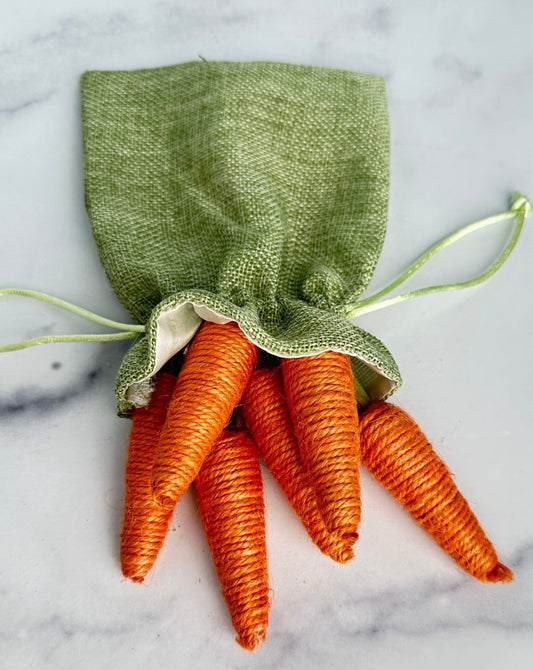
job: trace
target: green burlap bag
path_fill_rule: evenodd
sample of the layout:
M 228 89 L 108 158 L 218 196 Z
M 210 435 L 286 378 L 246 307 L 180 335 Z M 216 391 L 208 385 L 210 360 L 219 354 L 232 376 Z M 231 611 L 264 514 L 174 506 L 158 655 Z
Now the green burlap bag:
M 222 321 L 235 320 L 250 339 L 262 349 L 282 357 L 308 355 L 330 349 L 350 354 L 357 380 L 373 400 L 388 395 L 401 381 L 394 359 L 379 340 L 346 320 L 345 305 L 352 303 L 370 282 L 382 247 L 386 226 L 389 168 L 389 134 L 384 82 L 380 77 L 333 69 L 264 62 L 240 63 L 198 61 L 170 67 L 132 71 L 89 71 L 81 79 L 86 205 L 100 258 L 115 293 L 134 319 L 147 328 L 127 354 L 120 369 L 116 389 L 119 413 L 127 415 L 133 406 L 145 405 L 151 392 L 151 378 L 168 359 L 187 344 L 203 319 Z

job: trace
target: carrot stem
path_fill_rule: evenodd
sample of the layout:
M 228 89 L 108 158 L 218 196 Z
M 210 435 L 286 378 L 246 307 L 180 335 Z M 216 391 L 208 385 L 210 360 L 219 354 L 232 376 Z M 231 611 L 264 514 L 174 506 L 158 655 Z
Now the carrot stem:
M 135 582 L 141 582 L 153 565 L 164 542 L 171 516 L 173 510 L 162 508 L 153 499 L 151 485 L 151 474 L 156 447 L 175 383 L 175 377 L 167 373 L 160 373 L 157 378 L 155 387 L 148 406 L 134 409 L 129 441 L 125 480 L 125 506 L 121 540 L 120 558 L 123 575 Z
M 361 449 L 363 463 L 374 477 L 385 487 L 458 565 L 479 580 L 487 582 L 510 581 L 513 577 L 511 570 L 500 562 L 495 551 L 465 499 L 458 490 L 446 465 L 438 456 L 416 422 L 402 409 L 394 405 L 381 401 L 373 404 L 362 414 L 360 427 Z
M 280 369 L 261 369 L 254 371 L 242 400 L 242 412 L 246 423 L 253 437 L 261 456 L 301 520 L 312 541 L 318 546 L 321 551 L 340 563 L 345 563 L 353 557 L 353 549 L 339 538 L 329 533 L 318 508 L 315 492 L 299 452 L 298 444 L 294 433 L 289 409 L 285 397 Z
M 234 322 L 221 325 L 205 321 L 193 339 L 178 378 L 157 448 L 152 475 L 152 492 L 157 501 L 165 507 L 173 507 L 197 475 L 205 458 L 229 420 L 234 409 L 241 397 L 257 360 L 257 349 Z
M 247 650 L 252 650 L 265 640 L 268 622 L 269 596 L 263 490 L 261 475 L 256 447 L 245 431 L 224 431 L 205 460 L 194 483 L 200 513 L 226 603 L 228 607 L 237 636 L 237 642 Z
M 286 358 L 282 360 L 282 372 L 285 392 L 301 454 L 316 492 L 318 506 L 328 530 L 332 533 L 343 538 L 344 542 L 351 545 L 357 540 L 361 509 L 359 475 L 359 449 L 358 416 L 351 365 L 349 356 L 338 352 L 327 351 L 317 355 L 300 358 Z

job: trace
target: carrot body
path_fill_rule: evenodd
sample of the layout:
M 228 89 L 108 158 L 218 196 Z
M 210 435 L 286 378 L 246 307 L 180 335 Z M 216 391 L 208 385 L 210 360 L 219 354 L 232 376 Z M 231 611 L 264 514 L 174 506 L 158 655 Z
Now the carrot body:
M 262 458 L 287 497 L 291 505 L 300 518 L 310 537 L 320 550 L 338 562 L 345 563 L 353 557 L 353 549 L 340 539 L 328 532 L 317 505 L 316 495 L 299 452 L 298 444 L 294 433 L 289 409 L 286 402 L 281 374 L 279 369 L 259 369 L 253 373 L 242 400 L 242 413 Z
M 342 538 L 350 546 L 356 541 L 361 512 L 359 474 L 359 449 L 358 416 L 353 377 L 349 355 L 328 351 L 317 355 L 300 358 L 287 358 L 282 360 L 282 368 L 284 387 L 301 455 L 316 492 L 319 509 L 329 531 Z
M 495 551 L 465 499 L 458 490 L 446 465 L 437 455 L 417 424 L 407 413 L 397 406 L 384 402 L 375 402 L 362 414 L 360 427 L 361 449 L 363 463 L 374 477 L 396 498 L 413 517 L 454 560 L 466 571 L 478 579 L 485 582 L 510 581 L 513 576 L 509 568 L 500 563 Z
M 154 501 L 151 488 L 151 474 L 156 447 L 165 418 L 175 382 L 175 376 L 162 372 L 157 378 L 155 388 L 147 408 L 136 408 L 133 413 L 132 426 L 130 431 L 125 481 L 125 505 L 120 554 L 122 571 L 124 576 L 136 582 L 141 582 L 154 563 L 165 538 L 173 510 L 163 508 Z
M 252 650 L 265 639 L 268 622 L 269 596 L 262 480 L 256 447 L 245 431 L 224 431 L 207 457 L 194 483 L 200 512 L 216 569 L 237 636 L 237 642 L 246 649 Z
M 196 477 L 204 459 L 229 420 L 233 410 L 240 399 L 257 360 L 257 349 L 234 322 L 222 325 L 205 321 L 193 339 L 178 378 L 157 448 L 152 475 L 152 488 L 154 496 L 159 503 L 167 507 L 172 507 Z

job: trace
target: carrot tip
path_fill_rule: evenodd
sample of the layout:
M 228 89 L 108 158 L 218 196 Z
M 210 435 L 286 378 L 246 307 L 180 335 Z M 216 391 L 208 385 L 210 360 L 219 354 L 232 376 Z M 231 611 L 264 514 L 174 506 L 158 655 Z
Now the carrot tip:
M 338 563 L 345 564 L 354 558 L 354 551 L 353 547 L 359 536 L 357 532 L 353 533 L 338 533 L 331 536 L 331 540 L 335 539 L 327 549 L 323 549 L 323 552 Z
M 237 636 L 236 640 L 240 646 L 249 651 L 255 650 L 259 645 L 265 641 L 266 637 L 266 625 L 261 625 L 249 630 L 247 630 Z
M 489 582 L 509 582 L 513 580 L 513 573 L 508 567 L 501 563 L 498 563 L 492 570 L 488 572 L 485 579 Z
M 126 565 L 122 562 L 121 567 L 122 573 L 124 577 L 136 583 L 140 583 L 143 582 L 146 575 L 149 570 L 144 566 L 142 567 L 138 565 Z
M 336 548 L 328 553 L 332 559 L 341 564 L 345 564 L 352 560 L 354 556 L 354 551 L 352 546 L 341 546 L 340 548 Z

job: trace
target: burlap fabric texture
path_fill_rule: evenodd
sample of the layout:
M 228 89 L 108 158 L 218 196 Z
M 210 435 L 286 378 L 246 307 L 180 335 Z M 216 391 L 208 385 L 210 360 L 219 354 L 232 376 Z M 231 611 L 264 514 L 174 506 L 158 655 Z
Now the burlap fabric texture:
M 373 400 L 388 395 L 401 381 L 393 357 L 378 339 L 346 320 L 344 306 L 357 298 L 369 283 L 382 247 L 386 228 L 389 170 L 389 131 L 384 82 L 380 77 L 335 69 L 268 62 L 196 62 L 145 70 L 85 72 L 81 81 L 86 205 L 100 258 L 115 293 L 137 323 L 145 324 L 147 332 L 132 345 L 120 368 L 116 388 L 119 413 L 125 415 L 149 399 L 152 377 L 165 361 L 188 342 L 203 319 L 234 320 L 259 347 L 282 357 L 308 355 L 330 349 L 349 353 L 357 379 Z

